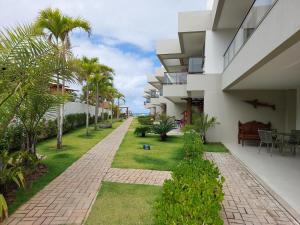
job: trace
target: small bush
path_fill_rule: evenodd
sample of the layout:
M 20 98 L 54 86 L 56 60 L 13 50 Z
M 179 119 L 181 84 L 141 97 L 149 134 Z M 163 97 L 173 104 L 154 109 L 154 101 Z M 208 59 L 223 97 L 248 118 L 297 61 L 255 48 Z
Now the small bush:
M 202 158 L 204 149 L 200 135 L 192 130 L 184 134 L 184 146 L 185 158 L 175 169 L 172 174 L 172 179 L 164 182 L 162 194 L 156 201 L 154 207 L 154 212 L 155 224 L 160 225 L 178 224 L 191 225 L 199 224 L 212 225 L 222 225 L 223 223 L 220 213 L 221 209 L 221 205 L 224 195 L 222 191 L 222 187 L 224 180 L 216 166 L 211 162 Z
M 140 126 L 136 128 L 134 132 L 135 135 L 138 136 L 145 137 L 146 135 L 146 133 L 150 132 L 150 126 Z
M 142 125 L 152 125 L 154 120 L 152 116 L 140 116 L 137 118 L 139 123 Z
M 199 157 L 202 157 L 204 150 L 203 144 L 200 136 L 196 131 L 192 130 L 188 131 L 190 132 L 185 132 L 184 135 L 184 144 L 183 148 L 184 150 L 185 156 L 187 159 Z
M 176 128 L 176 125 L 174 121 L 174 118 L 171 117 L 161 116 L 160 120 L 157 124 L 153 124 L 152 129 L 153 133 L 158 134 L 160 135 L 161 141 L 165 141 L 167 137 L 167 133 L 172 130 Z
M 218 169 L 211 162 L 199 158 L 192 160 L 185 160 L 174 170 L 172 177 L 174 179 L 166 181 L 163 187 L 163 191 L 161 197 L 156 201 L 154 209 L 155 220 L 155 224 L 159 225 L 176 224 L 192 225 L 196 224 L 215 225 L 222 225 L 223 223 L 221 216 L 220 218 L 221 203 L 223 199 L 222 184 L 224 180 L 219 178 L 220 174 Z

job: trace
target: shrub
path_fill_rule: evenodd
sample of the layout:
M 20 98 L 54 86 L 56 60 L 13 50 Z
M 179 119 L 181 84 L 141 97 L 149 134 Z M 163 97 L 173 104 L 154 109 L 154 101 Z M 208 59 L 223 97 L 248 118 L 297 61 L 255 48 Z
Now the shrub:
M 184 150 L 185 156 L 187 159 L 199 157 L 201 158 L 204 150 L 200 135 L 195 131 L 194 130 L 190 130 L 190 131 L 184 133 L 184 144 L 183 148 Z
M 142 125 L 151 125 L 153 124 L 153 120 L 154 120 L 152 116 L 140 116 L 137 118 L 139 123 Z
M 162 115 L 160 120 L 157 124 L 153 124 L 152 129 L 152 130 L 155 134 L 159 134 L 160 135 L 161 141 L 165 141 L 167 137 L 167 133 L 176 127 L 176 125 L 173 118 L 172 117 L 168 117 L 163 116 Z
M 224 224 L 220 215 L 221 205 L 224 195 L 222 191 L 222 187 L 224 180 L 218 169 L 212 162 L 202 159 L 203 151 L 203 145 L 199 134 L 195 131 L 192 130 L 184 134 L 184 144 L 185 158 L 175 169 L 172 174 L 172 179 L 165 182 L 163 186 L 163 190 L 161 196 L 156 201 L 154 207 L 154 212 L 155 224 L 160 225 L 177 224 L 192 225 L 196 224 L 215 225 L 219 225 Z
M 25 134 L 22 124 L 18 123 L 14 123 L 9 126 L 3 136 L 0 140 L 0 150 L 4 150 L 6 149 L 10 151 L 15 151 L 19 150 L 23 148 L 26 141 Z M 43 119 L 39 125 L 37 141 L 55 137 L 57 134 L 57 120 L 47 120 Z M 77 114 L 70 114 L 65 116 L 64 120 L 63 129 L 63 133 L 66 133 L 79 127 L 83 126 L 86 122 L 85 113 L 79 113 Z M 90 116 L 90 121 L 93 122 L 94 116 Z
M 164 185 L 161 197 L 156 201 L 154 209 L 155 220 L 155 224 L 161 225 L 166 224 L 177 224 L 192 225 L 196 224 L 215 225 L 221 225 L 223 222 L 220 216 L 221 204 L 224 195 L 222 191 L 222 184 L 225 179 L 219 179 L 220 174 L 218 169 L 209 161 L 198 158 L 192 160 L 185 160 L 173 171 L 172 180 L 167 180 Z
M 146 126 L 144 125 L 142 126 L 136 127 L 136 128 L 134 132 L 135 135 L 138 136 L 144 137 L 146 136 L 146 132 L 147 134 L 150 130 L 150 126 Z

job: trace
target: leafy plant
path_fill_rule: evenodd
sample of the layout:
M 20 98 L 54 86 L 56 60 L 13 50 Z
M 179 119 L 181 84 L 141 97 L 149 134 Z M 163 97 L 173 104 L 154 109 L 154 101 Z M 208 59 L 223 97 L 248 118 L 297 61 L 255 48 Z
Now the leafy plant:
M 152 130 L 155 134 L 159 134 L 161 139 L 161 141 L 165 141 L 167 137 L 167 133 L 173 129 L 176 128 L 176 125 L 173 118 L 171 117 L 161 116 L 160 120 L 157 124 L 153 124 L 152 129 Z
M 199 158 L 192 160 L 185 160 L 173 171 L 172 180 L 167 180 L 164 184 L 161 197 L 156 202 L 154 208 L 155 224 L 159 225 L 176 224 L 192 225 L 196 224 L 215 225 L 222 225 L 223 223 L 221 216 L 220 217 L 221 204 L 224 195 L 222 191 L 222 184 L 224 180 L 219 178 L 220 174 L 219 171 L 211 162 Z
M 136 128 L 134 132 L 135 135 L 138 136 L 144 137 L 146 136 L 146 132 L 147 134 L 150 130 L 150 126 L 146 126 L 144 125 L 142 126 L 136 127 Z
M 17 154 L 10 154 L 7 150 L 3 150 L 0 154 L 0 194 L 0 218 L 2 219 L 6 217 L 7 215 L 7 209 L 8 209 L 4 196 L 5 193 L 7 193 L 9 184 L 14 183 L 19 187 L 25 187 L 25 181 L 22 168 L 19 163 L 18 160 Z
M 203 147 L 199 134 L 194 131 L 185 133 L 184 140 L 185 159 L 176 167 L 172 174 L 172 179 L 164 182 L 162 194 L 156 201 L 154 207 L 155 224 L 160 225 L 178 224 L 191 225 L 197 224 L 214 225 L 220 225 L 224 224 L 220 215 L 221 205 L 224 195 L 222 191 L 222 186 L 224 179 L 220 174 L 219 170 L 212 162 L 202 159 Z
M 139 123 L 142 125 L 152 125 L 154 120 L 152 116 L 140 116 L 137 118 Z
M 2 220 L 8 216 L 8 207 L 5 199 L 3 195 L 4 194 L 0 194 L 0 223 L 1 221 Z
M 194 123 L 193 125 L 195 130 L 199 132 L 202 138 L 204 145 L 206 142 L 206 134 L 209 129 L 215 127 L 215 125 L 219 124 L 219 122 L 217 122 L 217 118 L 215 117 L 209 117 L 208 114 L 202 113 L 201 113 L 194 119 Z
M 196 131 L 192 130 L 189 131 L 184 133 L 184 144 L 183 148 L 185 153 L 185 159 L 198 158 L 196 157 L 201 158 L 203 154 L 204 150 L 203 144 L 201 139 L 199 135 Z

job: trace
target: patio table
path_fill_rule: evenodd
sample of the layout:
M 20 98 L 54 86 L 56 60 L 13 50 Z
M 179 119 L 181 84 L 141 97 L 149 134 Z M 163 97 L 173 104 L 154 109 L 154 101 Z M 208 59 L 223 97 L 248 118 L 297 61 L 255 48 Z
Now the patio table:
M 289 138 L 291 136 L 296 134 L 294 134 L 286 132 L 275 132 L 274 135 L 279 141 L 279 150 L 283 155 L 283 149 L 285 142 L 285 138 L 287 137 Z

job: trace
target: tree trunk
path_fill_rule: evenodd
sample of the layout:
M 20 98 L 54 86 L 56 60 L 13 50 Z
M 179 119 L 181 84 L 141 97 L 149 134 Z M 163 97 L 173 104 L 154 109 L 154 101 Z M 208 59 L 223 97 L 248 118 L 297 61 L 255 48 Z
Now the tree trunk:
M 168 136 L 164 133 L 163 133 L 161 134 L 160 135 L 161 141 L 165 141 L 167 137 Z
M 61 118 L 62 110 L 62 106 L 61 103 L 57 110 L 57 149 L 61 149 L 62 147 L 62 133 Z M 59 89 L 60 84 L 59 86 L 59 75 L 57 75 L 57 94 L 60 90 Z
M 111 125 L 113 122 L 113 102 L 112 100 L 111 107 Z
M 88 82 L 85 84 L 87 85 L 86 100 L 86 135 L 89 135 L 89 95 Z
M 119 114 L 120 106 L 118 105 L 120 105 L 119 101 L 120 99 L 118 97 L 117 102 L 118 106 L 117 113 L 117 119 L 119 119 Z
M 95 114 L 95 130 L 99 129 L 98 128 L 98 122 L 99 106 L 99 86 L 97 81 L 96 88 L 96 99 Z

